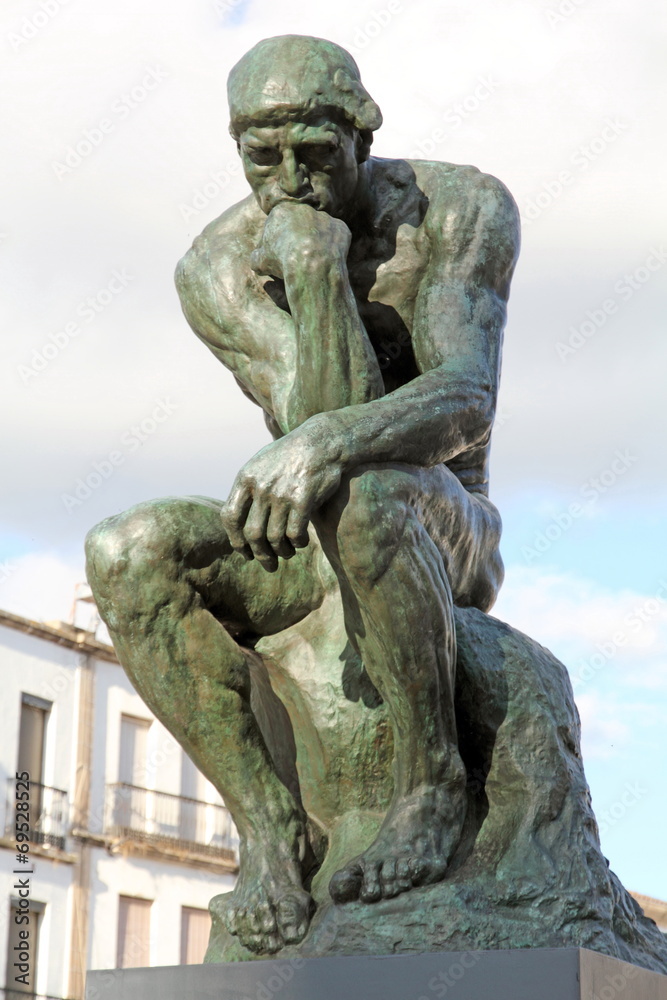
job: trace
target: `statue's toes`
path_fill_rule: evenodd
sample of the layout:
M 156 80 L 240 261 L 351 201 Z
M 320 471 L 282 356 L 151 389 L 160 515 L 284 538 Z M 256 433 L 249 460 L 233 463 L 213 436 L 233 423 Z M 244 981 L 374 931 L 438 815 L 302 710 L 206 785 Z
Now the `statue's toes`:
M 431 880 L 432 870 L 432 865 L 431 861 L 423 857 L 411 857 L 407 862 L 410 880 L 412 885 L 417 886 L 423 885 L 427 883 Z
M 263 954 L 265 950 L 265 941 L 262 935 L 245 933 L 239 933 L 239 938 L 243 945 L 250 951 L 258 955 Z
M 382 863 L 375 861 L 367 861 L 363 866 L 364 871 L 362 884 L 359 894 L 359 898 L 362 902 L 371 903 L 382 899 L 383 893 L 381 878 L 381 873 Z
M 382 898 L 391 898 L 397 895 L 403 890 L 400 888 L 397 873 L 397 863 L 393 858 L 385 861 L 382 865 L 380 873 L 380 881 Z
M 329 885 L 329 892 L 334 902 L 341 904 L 356 901 L 371 903 L 387 898 L 392 898 L 415 887 L 434 883 L 443 879 L 447 868 L 446 862 L 441 858 L 406 857 L 398 858 L 388 858 L 382 862 L 366 858 L 362 856 L 334 874 Z
M 278 931 L 285 944 L 292 944 L 299 943 L 306 935 L 314 905 L 312 898 L 307 892 L 291 892 L 281 897 L 276 908 L 276 918 Z
M 230 908 L 230 917 L 228 921 L 228 928 L 230 932 L 236 935 L 244 946 L 254 953 L 258 954 L 262 953 L 262 938 L 260 922 L 257 916 L 256 905 L 241 905 L 237 907 Z
M 229 904 L 224 915 L 224 922 L 229 932 L 233 935 L 238 935 L 246 916 L 246 908 L 241 906 L 236 906 Z
M 403 858 L 396 862 L 396 885 L 399 893 L 407 891 L 413 886 L 413 881 L 410 860 Z
M 270 936 L 277 934 L 277 923 L 275 914 L 268 902 L 262 902 L 255 907 L 254 912 L 254 924 L 257 931 L 264 935 Z
M 410 861 L 414 868 L 414 873 L 412 879 L 413 885 L 417 886 L 422 885 L 431 885 L 439 882 L 445 879 L 448 868 L 447 860 L 444 856 L 434 855 L 422 864 L 421 859 Z
M 363 880 L 363 870 L 361 866 L 358 862 L 354 862 L 334 874 L 329 883 L 329 892 L 334 902 L 342 904 L 358 900 Z

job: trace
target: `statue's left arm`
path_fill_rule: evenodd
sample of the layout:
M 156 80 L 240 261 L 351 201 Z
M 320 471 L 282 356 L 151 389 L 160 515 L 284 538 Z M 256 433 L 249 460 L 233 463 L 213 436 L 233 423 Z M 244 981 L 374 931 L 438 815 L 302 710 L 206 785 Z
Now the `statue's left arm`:
M 469 177 L 470 185 L 454 208 L 448 206 L 445 192 L 442 206 L 434 205 L 434 217 L 431 221 L 431 255 L 415 304 L 412 344 L 420 376 L 394 392 L 361 406 L 352 406 L 312 418 L 327 424 L 327 434 L 340 443 L 342 461 L 347 469 L 360 464 L 395 461 L 427 466 L 449 461 L 461 453 L 488 441 L 495 413 L 503 333 L 510 282 L 519 249 L 519 215 L 510 194 L 496 178 L 477 173 Z

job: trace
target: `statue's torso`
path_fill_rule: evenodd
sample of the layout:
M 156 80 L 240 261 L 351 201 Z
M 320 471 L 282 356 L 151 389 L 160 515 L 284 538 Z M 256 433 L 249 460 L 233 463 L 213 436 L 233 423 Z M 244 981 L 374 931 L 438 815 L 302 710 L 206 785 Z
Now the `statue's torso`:
M 373 209 L 360 232 L 355 228 L 348 258 L 348 273 L 361 318 L 376 353 L 388 393 L 412 381 L 422 373 L 413 349 L 412 335 L 416 301 L 428 271 L 447 261 L 433 260 L 433 227 L 444 226 L 456 231 L 457 221 L 467 214 L 469 198 L 475 198 L 475 186 L 467 178 L 480 176 L 475 168 L 420 161 L 374 160 L 371 164 L 371 185 L 374 197 Z M 250 256 L 260 241 L 266 218 L 251 195 L 210 224 L 194 245 L 203 269 L 207 269 L 212 313 L 229 319 L 219 330 L 219 355 L 225 364 L 227 355 L 235 363 L 228 365 L 247 392 L 271 418 L 270 387 L 274 373 L 265 365 L 261 379 L 246 377 L 242 359 L 261 356 L 269 339 L 279 337 L 289 308 L 282 281 L 255 275 L 250 266 Z M 488 444 L 460 456 L 450 465 L 467 488 L 487 492 Z M 244 318 L 259 313 L 262 322 L 243 322 Z

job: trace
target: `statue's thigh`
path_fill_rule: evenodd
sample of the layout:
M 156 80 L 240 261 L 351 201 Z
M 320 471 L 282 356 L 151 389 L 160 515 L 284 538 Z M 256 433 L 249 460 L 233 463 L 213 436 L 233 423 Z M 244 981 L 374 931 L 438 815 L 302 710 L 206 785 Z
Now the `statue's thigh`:
M 360 466 L 347 477 L 339 494 L 328 504 L 329 530 L 334 529 L 337 535 L 338 551 L 347 556 L 346 564 L 363 572 L 367 562 L 366 574 L 370 576 L 373 566 L 379 566 L 384 573 L 399 543 L 405 544 L 406 515 L 422 525 L 442 556 L 455 603 L 488 610 L 494 602 L 503 577 L 503 569 L 499 551 L 501 521 L 497 510 L 485 496 L 467 491 L 453 473 L 443 464 L 429 469 L 405 464 L 394 463 Z

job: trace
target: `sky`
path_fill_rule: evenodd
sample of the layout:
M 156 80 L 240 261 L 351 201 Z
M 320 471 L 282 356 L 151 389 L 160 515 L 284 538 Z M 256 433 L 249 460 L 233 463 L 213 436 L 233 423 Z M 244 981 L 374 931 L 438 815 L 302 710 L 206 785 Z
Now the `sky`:
M 627 887 L 667 900 L 664 830 L 667 826 L 667 465 L 664 408 L 667 199 L 664 180 L 667 9 L 657 0 L 410 0 L 339 0 L 334 4 L 263 0 L 142 0 L 140 6 L 127 0 L 5 0 L 0 25 L 6 96 L 0 145 L 9 196 L 0 214 L 0 259 L 4 273 L 4 367 L 0 394 L 4 447 L 0 544 L 0 607 L 35 619 L 68 619 L 76 584 L 84 579 L 82 541 L 91 525 L 140 501 L 168 494 L 226 495 L 240 466 L 268 440 L 259 410 L 241 396 L 231 377 L 193 336 L 181 314 L 172 279 L 175 264 L 205 224 L 248 192 L 227 127 L 225 84 L 230 67 L 260 38 L 288 32 L 328 37 L 350 50 L 385 118 L 372 152 L 473 164 L 505 181 L 522 211 L 523 245 L 511 295 L 492 461 L 491 496 L 503 515 L 506 581 L 493 613 L 550 648 L 569 668 L 582 721 L 584 757 L 606 856 Z

